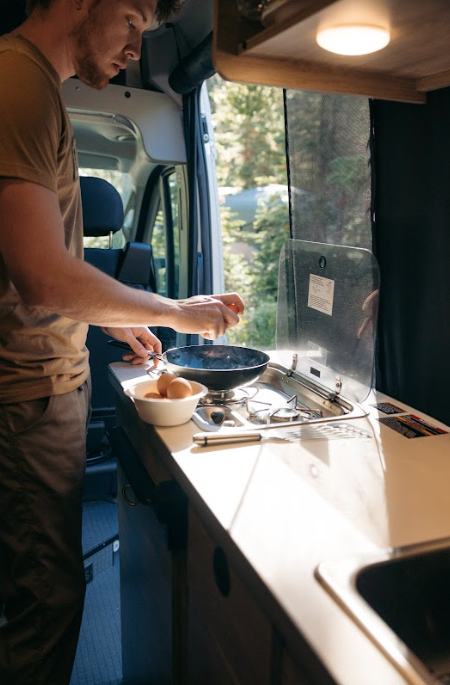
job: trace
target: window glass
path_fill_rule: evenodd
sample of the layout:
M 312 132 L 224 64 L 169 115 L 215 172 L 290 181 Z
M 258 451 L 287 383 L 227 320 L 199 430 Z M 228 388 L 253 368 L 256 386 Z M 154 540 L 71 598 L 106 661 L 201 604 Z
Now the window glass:
M 332 94 L 301 91 L 286 91 L 286 105 L 292 208 L 292 223 L 293 237 L 310 241 L 371 249 L 370 192 L 371 188 L 369 142 L 370 124 L 369 103 L 366 98 Z
M 153 229 L 152 238 L 151 243 L 154 261 L 157 279 L 158 293 L 165 296 L 167 291 L 166 278 L 166 246 L 164 220 L 164 214 L 162 208 L 160 208 L 157 213 Z
M 217 156 L 216 167 L 219 192 L 223 243 L 225 290 L 240 292 L 248 306 L 240 325 L 227 331 L 227 343 L 263 349 L 275 349 L 277 288 L 278 280 L 278 259 L 282 244 L 289 238 L 289 208 L 286 163 L 283 91 L 278 88 L 230 83 L 215 75 L 208 83 Z
M 125 230 L 130 228 L 133 219 L 134 213 L 133 201 L 135 196 L 133 182 L 130 174 L 112 170 L 95 169 L 82 167 L 79 170 L 80 176 L 87 176 L 101 178 L 107 181 L 113 185 L 119 193 L 122 199 L 125 214 L 124 223 Z M 84 247 L 109 247 L 109 236 L 101 236 L 99 237 L 84 237 Z M 123 229 L 113 234 L 113 248 L 122 248 L 129 238 L 125 238 Z
M 152 232 L 151 243 L 157 278 L 158 290 L 159 294 L 175 298 L 179 295 L 179 264 L 180 260 L 179 239 L 179 197 L 176 173 L 175 171 L 162 177 L 162 195 L 159 209 L 157 213 Z
M 278 274 L 278 261 L 282 245 L 291 237 L 310 241 L 371 248 L 369 139 L 370 123 L 368 100 L 364 98 L 299 91 L 286 91 L 283 98 L 283 89 L 227 82 L 215 75 L 208 83 L 217 155 L 216 162 L 223 239 L 225 284 L 226 290 L 238 291 L 244 298 L 248 307 L 240 325 L 229 330 L 227 334 L 228 343 L 268 350 L 275 348 Z M 286 150 L 290 153 L 288 166 Z M 287 169 L 289 165 L 289 188 Z
M 173 246 L 173 274 L 172 297 L 178 297 L 179 291 L 180 252 L 179 235 L 179 198 L 177 178 L 175 172 L 168 177 L 169 192 L 171 209 L 172 236 Z

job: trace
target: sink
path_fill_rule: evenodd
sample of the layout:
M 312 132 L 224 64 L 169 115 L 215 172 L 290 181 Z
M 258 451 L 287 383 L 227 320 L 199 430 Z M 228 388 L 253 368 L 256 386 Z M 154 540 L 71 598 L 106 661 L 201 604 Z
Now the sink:
M 422 545 L 416 545 L 384 552 L 376 557 L 338 560 L 321 563 L 316 570 L 316 578 L 386 655 L 402 674 L 406 682 L 418 685 L 435 683 L 450 684 L 450 539 Z

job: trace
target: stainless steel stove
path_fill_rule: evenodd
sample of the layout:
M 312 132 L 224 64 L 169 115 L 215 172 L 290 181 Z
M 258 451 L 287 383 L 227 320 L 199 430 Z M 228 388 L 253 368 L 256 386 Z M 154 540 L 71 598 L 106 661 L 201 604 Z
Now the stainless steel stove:
M 209 393 L 196 411 L 193 418 L 202 431 L 216 431 L 227 428 L 256 428 L 273 424 L 284 425 L 328 422 L 355 418 L 367 415 L 361 405 L 371 389 L 379 274 L 376 260 L 368 250 L 291 240 L 284 245 L 280 255 L 277 307 L 276 355 L 259 378 L 252 384 L 229 391 Z
M 365 412 L 361 406 L 347 401 L 336 392 L 331 392 L 314 384 L 291 369 L 287 369 L 281 365 L 271 362 L 263 374 L 250 385 L 223 392 L 211 392 L 202 399 L 193 416 L 195 422 L 203 431 L 217 431 L 221 428 L 256 428 L 270 424 L 283 425 L 287 424 L 296 425 L 311 422 L 322 422 L 345 418 L 354 418 L 364 416 Z

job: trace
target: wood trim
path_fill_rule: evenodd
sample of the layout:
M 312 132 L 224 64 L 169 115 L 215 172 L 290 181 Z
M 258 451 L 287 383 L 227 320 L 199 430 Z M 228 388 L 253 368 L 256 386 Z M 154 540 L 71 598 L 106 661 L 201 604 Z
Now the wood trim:
M 445 87 L 450 86 L 450 70 L 435 74 L 431 76 L 425 77 L 417 80 L 416 85 L 417 91 L 422 92 L 427 92 L 441 88 Z
M 299 61 L 236 56 L 214 49 L 213 58 L 217 72 L 226 80 L 279 87 L 347 94 L 420 104 L 426 103 L 426 93 L 416 91 L 415 80 L 389 77 L 354 72 L 350 73 L 331 67 L 313 65 Z
M 276 37 L 284 31 L 305 20 L 331 5 L 336 3 L 337 0 L 316 0 L 306 7 L 300 10 L 292 16 L 282 22 L 259 31 L 245 40 L 245 46 L 240 45 L 238 52 L 244 52 L 253 49 L 271 39 Z

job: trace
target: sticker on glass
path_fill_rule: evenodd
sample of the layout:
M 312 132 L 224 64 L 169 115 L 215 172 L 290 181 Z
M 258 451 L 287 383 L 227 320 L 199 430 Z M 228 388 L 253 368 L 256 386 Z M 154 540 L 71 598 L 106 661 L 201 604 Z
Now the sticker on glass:
M 308 306 L 316 310 L 331 316 L 333 311 L 334 289 L 335 281 L 310 273 L 308 299 Z

